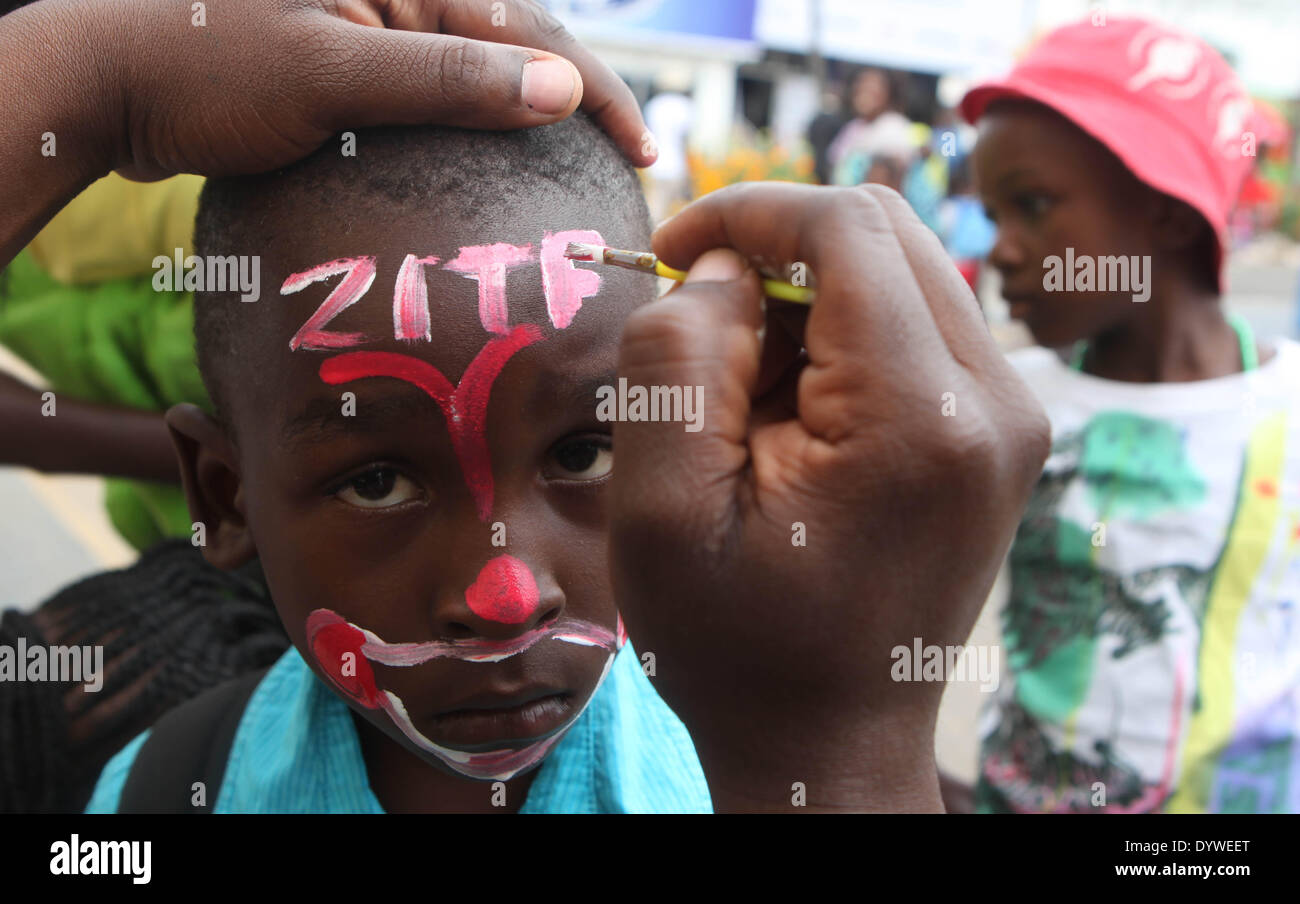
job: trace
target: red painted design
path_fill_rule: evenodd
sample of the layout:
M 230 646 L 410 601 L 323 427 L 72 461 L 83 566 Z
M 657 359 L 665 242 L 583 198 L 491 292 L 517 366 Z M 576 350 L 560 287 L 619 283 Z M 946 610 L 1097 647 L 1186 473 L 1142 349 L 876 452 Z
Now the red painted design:
M 526 564 L 511 555 L 501 555 L 487 562 L 474 583 L 466 590 L 465 599 L 470 609 L 481 618 L 512 625 L 525 623 L 535 614 L 540 601 L 540 594 L 534 578 Z
M 344 695 L 370 709 L 381 709 L 386 699 L 377 686 L 370 664 L 362 653 L 365 637 L 363 632 L 349 624 L 336 614 L 327 610 L 317 609 L 308 617 L 306 625 L 309 648 L 324 672 Z M 345 668 L 352 671 L 352 675 L 345 674 Z M 345 654 L 351 654 L 351 659 L 345 659 Z
M 467 368 L 458 385 L 453 387 L 448 379 L 433 365 L 410 355 L 384 352 L 354 352 L 335 356 L 322 362 L 319 373 L 322 380 L 333 386 L 365 378 L 386 377 L 403 380 L 420 388 L 434 400 L 442 411 L 466 484 L 475 500 L 480 519 L 486 521 L 491 512 L 493 496 L 491 459 L 486 437 L 487 406 L 494 381 L 511 357 L 519 350 L 543 339 L 537 325 L 523 323 L 507 335 L 490 339 Z

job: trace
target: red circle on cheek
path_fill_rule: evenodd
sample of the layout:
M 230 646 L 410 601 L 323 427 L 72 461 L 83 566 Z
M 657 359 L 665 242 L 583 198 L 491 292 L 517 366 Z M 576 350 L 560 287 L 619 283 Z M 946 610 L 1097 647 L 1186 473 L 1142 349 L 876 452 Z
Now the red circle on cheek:
M 376 685 L 372 669 L 360 649 L 366 638 L 361 631 L 346 623 L 335 623 L 323 626 L 314 632 L 309 641 L 313 655 L 334 684 L 345 694 L 368 708 L 379 708 L 383 699 Z
M 539 606 L 540 594 L 534 578 L 527 566 L 521 560 L 509 555 L 503 555 L 489 561 L 483 568 L 475 582 L 465 592 L 466 603 L 474 614 L 485 619 L 507 624 L 522 624 L 530 619 Z

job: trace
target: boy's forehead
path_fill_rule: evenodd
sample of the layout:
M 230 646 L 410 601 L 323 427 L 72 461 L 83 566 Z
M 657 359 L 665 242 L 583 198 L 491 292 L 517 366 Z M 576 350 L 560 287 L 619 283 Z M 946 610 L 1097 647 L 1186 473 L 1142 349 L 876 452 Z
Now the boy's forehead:
M 455 262 L 470 249 L 504 245 L 529 250 L 528 258 L 535 267 L 544 237 L 574 230 L 596 230 L 613 245 L 636 243 L 627 233 L 626 219 L 594 205 L 561 202 L 539 198 L 535 204 L 517 203 L 504 208 L 488 205 L 438 213 L 434 203 L 419 206 L 386 204 L 373 199 L 337 218 L 307 216 L 302 222 L 272 236 L 263 263 L 264 281 L 270 289 L 278 289 L 286 277 L 330 260 L 374 256 L 381 277 L 386 269 L 393 278 L 407 255 L 437 260 L 425 270 L 431 285 L 442 276 L 447 287 L 460 285 L 454 273 L 466 270 Z M 371 292 L 381 289 L 380 278 Z
M 1001 104 L 991 108 L 980 120 L 978 146 L 984 149 L 996 144 L 1000 156 L 1031 156 L 1038 153 L 1036 149 L 1046 136 L 1044 130 L 1050 130 L 1054 123 L 1047 111 L 1024 105 Z
M 549 371 L 561 367 L 606 369 L 613 359 L 624 320 L 634 307 L 655 297 L 655 278 L 622 270 L 556 259 L 566 239 L 624 244 L 628 226 L 608 211 L 575 209 L 574 205 L 543 204 L 509 211 L 485 210 L 481 217 L 437 217 L 426 212 L 360 211 L 324 230 L 304 218 L 303 228 L 279 231 L 265 247 L 261 268 L 264 291 L 255 311 L 245 312 L 259 323 L 246 347 L 256 355 L 258 375 L 248 393 L 273 409 L 285 407 L 287 391 L 297 395 L 323 386 L 317 372 L 322 362 L 333 355 L 355 351 L 393 352 L 429 362 L 455 384 L 489 341 L 522 324 L 536 325 L 541 338 L 530 347 L 526 360 Z
M 1071 170 L 1078 162 L 1091 161 L 1107 156 L 1108 151 L 1085 132 L 1060 114 L 1039 104 L 1026 102 L 1004 102 L 992 106 L 981 120 L 979 143 L 987 150 L 995 144 L 998 158 L 1023 162 L 1037 162 L 1047 166 L 1054 164 Z
M 1029 105 L 1009 104 L 993 107 L 980 119 L 978 140 L 973 157 L 973 171 L 979 191 L 986 195 L 993 192 L 1013 191 L 1044 178 L 1055 181 L 1061 178 L 1072 179 L 1078 175 L 1078 149 L 1071 146 L 1062 122 L 1047 109 Z

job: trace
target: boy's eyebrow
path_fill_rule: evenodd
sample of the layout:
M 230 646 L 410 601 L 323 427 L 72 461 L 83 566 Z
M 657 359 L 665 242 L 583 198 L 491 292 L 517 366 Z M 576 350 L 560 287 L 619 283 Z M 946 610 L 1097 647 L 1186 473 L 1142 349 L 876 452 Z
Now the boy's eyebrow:
M 392 426 L 393 422 L 417 419 L 442 418 L 434 401 L 417 389 L 410 392 L 399 391 L 376 398 L 368 397 L 363 401 L 359 399 L 349 405 L 349 413 L 344 414 L 345 403 L 341 397 L 318 397 L 311 400 L 300 413 L 285 422 L 280 433 L 286 445 L 298 447 L 316 444 L 342 434 L 361 432 Z
M 1031 170 L 1021 167 L 1012 170 L 1002 175 L 997 182 L 997 189 L 1002 192 L 1014 184 L 1024 180 L 1033 180 L 1036 176 Z
M 350 407 L 352 414 L 343 414 L 344 403 L 341 397 L 318 397 L 311 400 L 300 413 L 285 422 L 281 431 L 282 442 L 293 448 L 314 445 L 340 435 L 390 427 L 395 422 L 415 419 L 442 418 L 436 405 L 427 395 L 413 388 L 410 392 L 399 390 L 378 398 L 357 399 Z M 530 395 L 529 406 L 535 410 L 543 406 L 563 408 L 587 406 L 594 412 L 597 404 L 596 389 L 606 385 L 617 387 L 617 375 L 612 371 L 593 376 L 576 376 L 566 373 L 554 374 L 552 379 L 537 379 Z
M 617 389 L 617 376 L 613 370 L 593 376 L 575 375 L 569 373 L 549 374 L 550 379 L 541 379 L 536 382 L 530 398 L 530 406 L 539 406 L 546 405 L 564 409 L 581 406 L 589 406 L 593 413 L 598 405 L 597 391 L 600 387 L 608 385 Z

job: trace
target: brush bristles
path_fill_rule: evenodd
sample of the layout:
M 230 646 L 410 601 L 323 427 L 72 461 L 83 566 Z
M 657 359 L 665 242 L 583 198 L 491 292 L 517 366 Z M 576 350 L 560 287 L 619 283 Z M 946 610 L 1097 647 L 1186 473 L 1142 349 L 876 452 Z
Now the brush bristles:
M 594 262 L 644 272 L 655 273 L 657 260 L 651 252 L 640 252 L 620 250 L 594 244 L 580 243 L 569 243 L 566 248 L 566 258 L 577 261 Z
M 585 243 L 569 243 L 566 248 L 565 257 L 574 261 L 597 262 L 603 259 L 604 246 Z

